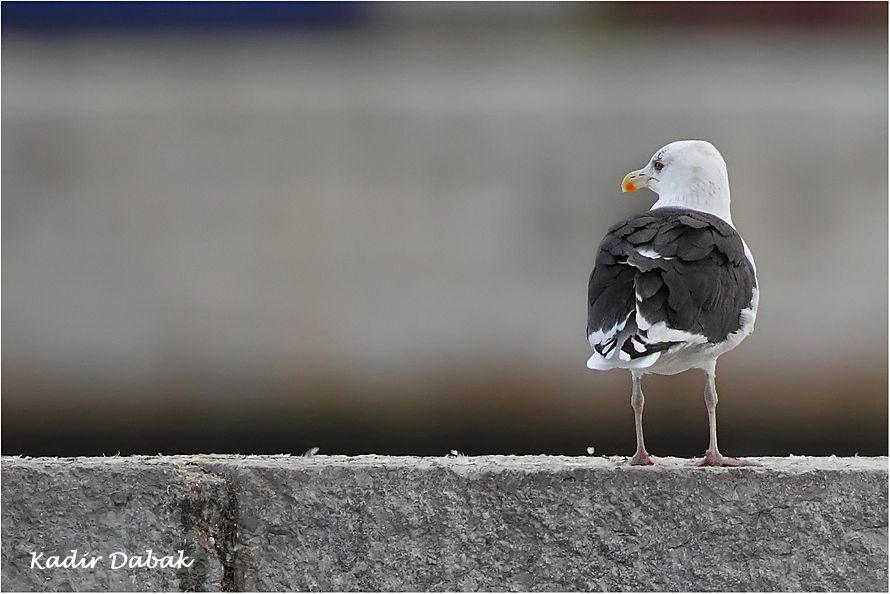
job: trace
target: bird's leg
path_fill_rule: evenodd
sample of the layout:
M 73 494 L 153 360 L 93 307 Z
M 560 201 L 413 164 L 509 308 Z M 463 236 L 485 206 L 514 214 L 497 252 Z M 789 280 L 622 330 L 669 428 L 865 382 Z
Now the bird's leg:
M 716 408 L 718 400 L 715 378 L 716 372 L 716 366 L 714 363 L 710 368 L 705 370 L 707 376 L 704 397 L 708 414 L 709 428 L 709 445 L 704 457 L 697 465 L 702 466 L 746 466 L 755 464 L 738 459 L 722 456 L 718 448 L 717 438 Z
M 632 372 L 632 386 L 631 405 L 634 411 L 637 447 L 636 452 L 629 462 L 632 465 L 652 465 L 654 461 L 646 450 L 644 442 L 642 422 L 642 416 L 644 404 L 644 396 L 642 390 L 640 375 Z

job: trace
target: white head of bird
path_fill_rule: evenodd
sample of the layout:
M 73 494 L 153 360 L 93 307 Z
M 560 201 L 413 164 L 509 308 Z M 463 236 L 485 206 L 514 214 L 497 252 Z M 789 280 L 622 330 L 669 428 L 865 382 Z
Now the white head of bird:
M 659 208 L 669 206 L 687 208 L 714 214 L 732 225 L 730 210 L 730 191 L 726 164 L 720 153 L 711 143 L 701 140 L 684 140 L 670 143 L 657 151 L 645 167 L 627 174 L 621 182 L 622 192 L 633 192 L 642 188 L 647 188 L 658 194 L 659 198 L 652 208 Z

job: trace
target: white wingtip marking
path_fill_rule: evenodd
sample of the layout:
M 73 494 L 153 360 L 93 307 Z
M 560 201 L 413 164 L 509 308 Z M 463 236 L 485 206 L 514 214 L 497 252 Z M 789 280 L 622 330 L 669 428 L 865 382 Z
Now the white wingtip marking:
M 653 249 L 649 247 L 644 247 L 640 246 L 636 250 L 639 255 L 649 259 L 654 259 L 673 260 L 675 257 L 666 257 L 662 255 Z
M 635 322 L 639 330 L 646 331 L 653 325 L 644 318 L 637 306 L 635 318 Z
M 662 352 L 656 352 L 646 356 L 629 361 L 620 361 L 613 358 L 607 359 L 595 352 L 587 361 L 587 368 L 594 370 L 607 370 L 619 368 L 626 369 L 638 369 L 650 367 L 657 361 Z

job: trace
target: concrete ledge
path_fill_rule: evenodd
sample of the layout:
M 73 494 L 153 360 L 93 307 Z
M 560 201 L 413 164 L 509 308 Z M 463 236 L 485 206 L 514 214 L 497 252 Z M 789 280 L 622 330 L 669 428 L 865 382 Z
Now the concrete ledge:
M 665 458 L 657 468 L 629 468 L 618 458 L 508 457 L 444 458 L 237 456 L 163 456 L 65 459 L 2 458 L 2 582 L 4 590 L 762 590 L 887 590 L 888 458 L 762 458 L 757 469 L 698 469 L 686 460 Z M 194 564 L 178 568 L 111 568 L 111 552 L 145 556 L 146 548 L 158 559 L 181 550 Z M 103 555 L 93 568 L 39 568 L 52 555 L 63 557 L 75 548 L 82 563 L 91 555 Z M 32 569 L 32 552 L 45 554 Z

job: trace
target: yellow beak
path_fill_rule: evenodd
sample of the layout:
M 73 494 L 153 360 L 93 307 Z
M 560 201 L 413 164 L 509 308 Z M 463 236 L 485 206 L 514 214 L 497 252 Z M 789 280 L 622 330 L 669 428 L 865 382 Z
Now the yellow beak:
M 640 170 L 636 170 L 628 173 L 623 179 L 621 183 L 621 188 L 622 192 L 634 192 L 642 188 L 648 187 L 648 182 L 650 178 Z

